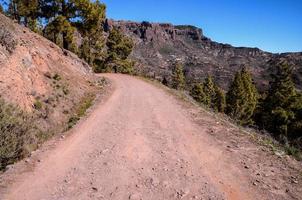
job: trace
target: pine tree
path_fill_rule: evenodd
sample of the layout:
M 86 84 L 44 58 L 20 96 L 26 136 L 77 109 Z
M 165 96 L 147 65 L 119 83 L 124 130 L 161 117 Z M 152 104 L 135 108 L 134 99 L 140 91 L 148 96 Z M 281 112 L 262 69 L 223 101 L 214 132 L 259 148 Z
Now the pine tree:
M 11 0 L 8 5 L 8 9 L 7 13 L 10 18 L 14 20 L 18 20 L 17 21 L 19 24 L 21 20 L 21 18 L 18 12 L 18 5 L 17 7 L 19 0 Z
M 253 82 L 252 77 L 249 71 L 244 67 L 241 72 L 241 76 L 245 93 L 245 97 L 246 101 L 245 101 L 243 113 L 242 118 L 246 120 L 245 121 L 243 124 L 247 124 L 246 125 L 254 123 L 252 119 L 255 111 L 258 104 L 259 96 L 257 89 Z
M 179 90 L 183 90 L 184 88 L 185 83 L 185 79 L 183 70 L 183 66 L 179 63 L 177 63 L 174 67 L 172 73 L 172 87 L 175 89 Z
M 297 92 L 294 84 L 291 77 L 292 73 L 292 68 L 286 64 L 282 64 L 277 66 L 277 73 L 272 75 L 272 81 L 270 84 L 270 89 L 268 95 L 263 104 L 263 112 L 261 120 L 264 128 L 272 132 L 277 138 L 286 140 L 288 136 L 289 130 L 289 126 L 295 118 L 295 113 L 293 109 L 297 101 Z
M 191 89 L 190 94 L 196 101 L 203 104 L 217 112 L 224 112 L 226 104 L 226 102 L 225 95 L 222 89 L 214 82 L 212 77 L 208 76 L 203 83 L 194 84 L 193 88 Z
M 253 122 L 252 118 L 258 102 L 258 94 L 256 88 L 253 83 L 250 73 L 244 68 L 241 71 L 236 73 L 233 82 L 232 82 L 226 97 L 227 106 L 226 109 L 226 113 L 241 124 L 242 125 L 249 125 L 253 123 Z
M 292 106 L 292 110 L 294 113 L 295 117 L 291 124 L 289 126 L 288 138 L 293 141 L 293 143 L 301 149 L 302 149 L 302 92 L 297 92 L 296 96 L 294 97 L 294 101 Z
M 44 31 L 44 35 L 58 45 L 65 49 L 75 52 L 76 50 L 76 48 L 74 42 L 74 35 L 75 29 L 70 23 L 64 16 L 57 16 L 52 22 L 47 25 Z
M 103 35 L 103 28 L 102 24 L 106 18 L 105 14 L 106 6 L 98 1 L 92 2 L 88 0 L 75 0 L 75 6 L 77 9 L 77 16 L 81 18 L 81 21 L 76 23 L 76 25 L 81 34 L 83 38 L 82 44 L 80 48 L 80 56 L 84 59 L 91 65 L 99 65 L 105 59 L 104 53 L 105 39 Z
M 77 11 L 75 5 L 75 0 L 40 0 L 39 2 L 41 11 L 40 16 L 44 18 L 48 23 L 44 31 L 44 36 L 48 38 L 63 48 L 72 51 L 76 53 L 77 51 L 77 47 L 74 42 L 74 36 L 75 28 L 73 25 L 73 20 L 77 17 L 76 14 Z
M 4 11 L 2 5 L 0 3 L 0 13 L 4 13 Z
M 194 85 L 191 90 L 190 93 L 190 94 L 196 101 L 200 103 L 205 104 L 206 100 L 206 96 L 203 89 L 203 84 L 197 83 L 199 84 L 194 84 Z
M 226 105 L 226 99 L 224 91 L 217 85 L 215 83 L 215 95 L 213 99 L 212 100 L 212 106 L 213 106 L 212 108 L 217 112 L 219 112 L 224 113 Z
M 111 71 L 121 73 L 132 73 L 133 71 L 134 62 L 128 59 L 128 58 L 131 53 L 134 46 L 133 41 L 128 37 L 122 34 L 121 31 L 116 28 L 113 28 L 110 32 L 106 44 L 108 48 L 108 55 L 106 61 L 106 62 L 110 67 Z
M 39 0 L 11 0 L 9 3 L 8 14 L 11 18 L 16 20 L 19 22 L 18 23 L 22 24 L 27 27 L 34 31 L 37 31 L 37 22 L 39 14 Z
M 209 107 L 214 107 L 213 102 L 212 104 L 214 97 L 215 99 L 215 84 L 213 80 L 212 76 L 207 76 L 203 84 L 203 90 L 205 94 L 205 99 L 204 104 Z

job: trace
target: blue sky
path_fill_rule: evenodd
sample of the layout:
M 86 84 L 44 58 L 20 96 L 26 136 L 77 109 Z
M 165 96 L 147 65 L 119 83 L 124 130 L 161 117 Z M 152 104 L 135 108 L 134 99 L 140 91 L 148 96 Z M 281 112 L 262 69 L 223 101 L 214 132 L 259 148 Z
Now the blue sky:
M 259 47 L 261 49 L 272 52 L 291 52 L 302 51 L 302 0 L 181 0 L 102 0 L 107 6 L 107 18 L 139 21 L 162 22 L 169 22 L 175 24 L 186 24 L 198 26 L 203 29 L 205 35 L 218 42 L 227 43 L 237 46 Z

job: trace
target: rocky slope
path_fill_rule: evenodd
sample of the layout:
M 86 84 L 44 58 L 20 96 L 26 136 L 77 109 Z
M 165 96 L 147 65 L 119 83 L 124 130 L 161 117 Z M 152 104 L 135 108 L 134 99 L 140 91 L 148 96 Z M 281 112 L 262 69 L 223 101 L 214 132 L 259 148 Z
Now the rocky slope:
M 132 57 L 139 62 L 138 67 L 139 71 L 154 77 L 161 79 L 165 76 L 169 77 L 174 62 L 180 62 L 184 63 L 186 76 L 190 82 L 197 80 L 201 80 L 208 74 L 213 75 L 222 87 L 226 89 L 235 72 L 243 66 L 249 67 L 253 74 L 257 84 L 262 90 L 268 83 L 270 74 L 273 70 L 271 68 L 275 63 L 285 59 L 295 67 L 294 79 L 298 87 L 302 88 L 302 53 L 293 53 L 275 54 L 263 51 L 257 48 L 234 47 L 230 45 L 214 42 L 210 39 L 204 36 L 202 30 L 193 26 L 174 26 L 171 24 L 163 24 L 144 22 L 140 23 L 128 21 L 116 21 L 108 20 L 105 26 L 105 30 L 109 30 L 113 26 L 119 27 L 125 33 L 133 38 L 136 45 Z
M 88 93 L 92 93 L 96 91 L 96 87 L 89 82 L 93 79 L 88 65 L 71 53 L 60 48 L 41 36 L 30 31 L 30 30 L 13 23 L 10 19 L 0 14 L 0 66 L 1 70 L 0 77 L 0 91 L 1 97 L 7 102 L 18 106 L 29 113 L 33 113 L 37 115 L 36 120 L 42 130 L 47 131 L 50 129 L 56 129 L 66 122 L 78 104 Z

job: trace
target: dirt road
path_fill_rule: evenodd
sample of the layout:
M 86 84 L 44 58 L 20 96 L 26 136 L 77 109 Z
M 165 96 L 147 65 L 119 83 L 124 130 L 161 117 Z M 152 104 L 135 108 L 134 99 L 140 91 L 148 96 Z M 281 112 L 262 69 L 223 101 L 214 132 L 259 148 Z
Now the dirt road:
M 270 189 L 264 190 L 261 184 L 262 179 L 254 180 L 255 175 L 251 175 L 252 162 L 246 161 L 243 166 L 239 159 L 245 157 L 237 151 L 229 151 L 225 141 L 219 142 L 214 134 L 228 132 L 231 128 L 226 127 L 209 116 L 204 116 L 201 123 L 196 123 L 192 118 L 191 110 L 185 109 L 181 102 L 161 89 L 143 81 L 129 76 L 117 75 L 106 75 L 113 83 L 115 88 L 107 101 L 96 106 L 90 116 L 73 129 L 71 135 L 53 144 L 52 148 L 46 148 L 41 150 L 29 161 L 23 163 L 30 166 L 16 175 L 13 169 L 2 177 L 2 182 L 6 181 L 7 185 L 2 191 L 2 199 L 13 200 L 27 200 L 100 199 L 143 199 L 147 200 L 184 199 L 232 199 L 237 200 L 260 199 L 295 199 L 296 192 L 286 194 L 285 189 L 275 192 Z M 253 151 L 258 148 L 252 144 L 248 144 L 253 148 L 245 151 Z M 276 174 L 275 178 L 279 179 Z

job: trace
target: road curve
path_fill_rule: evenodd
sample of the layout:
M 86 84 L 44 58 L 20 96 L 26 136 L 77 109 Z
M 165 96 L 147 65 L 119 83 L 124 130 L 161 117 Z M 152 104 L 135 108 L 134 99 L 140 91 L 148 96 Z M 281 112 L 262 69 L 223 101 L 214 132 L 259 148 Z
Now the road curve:
M 256 195 L 251 187 L 246 186 L 247 179 L 236 167 L 227 162 L 223 150 L 216 146 L 214 141 L 206 130 L 192 121 L 187 111 L 176 98 L 168 94 L 164 91 L 144 81 L 130 76 L 108 74 L 104 75 L 112 81 L 115 89 L 107 101 L 96 106 L 88 118 L 75 127 L 72 134 L 59 143 L 53 148 L 39 154 L 41 161 L 34 166 L 33 170 L 25 171 L 9 186 L 4 195 L 3 199 L 12 200 L 23 200 L 107 199 L 145 199 L 149 200 L 184 199 L 227 199 L 242 200 L 255 199 Z

